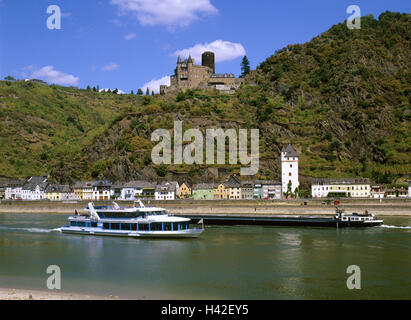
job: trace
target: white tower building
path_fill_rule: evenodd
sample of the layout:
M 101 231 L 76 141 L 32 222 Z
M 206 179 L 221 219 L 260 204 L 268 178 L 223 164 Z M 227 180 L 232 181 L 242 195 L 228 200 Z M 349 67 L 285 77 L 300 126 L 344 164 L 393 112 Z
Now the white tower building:
M 297 152 L 290 143 L 287 147 L 282 149 L 281 154 L 282 181 L 282 189 L 283 197 L 289 189 L 289 185 L 291 181 L 291 190 L 293 194 L 299 186 L 298 160 Z

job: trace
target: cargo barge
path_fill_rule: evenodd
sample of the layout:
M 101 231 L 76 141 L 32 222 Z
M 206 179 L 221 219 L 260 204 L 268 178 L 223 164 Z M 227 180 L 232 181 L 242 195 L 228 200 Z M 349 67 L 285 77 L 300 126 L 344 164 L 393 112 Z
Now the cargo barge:
M 190 218 L 193 223 L 204 222 L 205 225 L 241 225 L 276 226 L 284 226 L 325 227 L 338 228 L 361 227 L 371 227 L 383 225 L 383 220 L 377 219 L 375 215 L 367 212 L 361 215 L 357 213 L 347 214 L 343 210 L 336 208 L 336 215 L 332 217 L 316 216 L 251 216 L 236 216 L 232 215 L 228 216 L 224 215 L 185 215 L 184 217 Z

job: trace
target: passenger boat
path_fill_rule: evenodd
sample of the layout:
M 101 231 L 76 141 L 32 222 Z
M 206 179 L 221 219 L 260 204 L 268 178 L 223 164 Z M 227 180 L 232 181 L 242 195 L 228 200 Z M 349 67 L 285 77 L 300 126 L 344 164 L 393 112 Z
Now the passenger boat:
M 357 213 L 347 214 L 342 210 L 336 207 L 336 213 L 334 217 L 320 216 L 293 216 L 289 215 L 273 216 L 236 216 L 232 215 L 228 216 L 224 215 L 198 215 L 194 216 L 188 215 L 184 217 L 190 218 L 193 222 L 200 221 L 205 222 L 209 225 L 249 225 L 272 226 L 283 226 L 292 227 L 296 226 L 307 227 L 325 227 L 340 228 L 363 227 L 371 227 L 383 225 L 383 220 L 377 219 L 375 215 L 367 212 L 362 215 Z
M 204 223 L 202 228 L 192 228 L 190 224 L 191 219 L 187 218 L 176 217 L 167 213 L 165 209 L 146 206 L 140 201 L 134 203 L 134 207 L 125 208 L 120 206 L 114 202 L 112 206 L 95 206 L 91 201 L 85 209 L 86 213 L 81 215 L 76 212 L 75 215 L 68 218 L 70 225 L 61 227 L 60 229 L 62 233 L 80 234 L 88 235 L 117 236 L 137 238 L 198 238 L 204 231 Z

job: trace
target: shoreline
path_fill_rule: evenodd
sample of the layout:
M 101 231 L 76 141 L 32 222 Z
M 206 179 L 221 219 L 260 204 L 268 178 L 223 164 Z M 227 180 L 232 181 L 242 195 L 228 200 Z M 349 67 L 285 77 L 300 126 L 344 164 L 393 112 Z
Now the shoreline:
M 150 201 L 150 205 L 162 207 L 168 210 L 170 214 L 181 215 L 239 215 L 258 216 L 281 215 L 335 215 L 335 206 L 326 204 L 322 200 L 296 200 L 286 201 L 282 200 L 270 202 L 256 201 L 179 201 Z M 341 200 L 339 207 L 343 208 L 348 212 L 354 212 L 363 213 L 365 210 L 378 216 L 411 216 L 411 199 L 404 199 L 398 200 L 384 199 L 382 202 L 377 199 L 371 199 L 351 200 Z M 63 214 L 72 215 L 76 209 L 80 214 L 89 202 L 85 201 L 74 203 L 68 203 L 44 201 L 34 202 L 21 202 L 1 201 L 0 206 L 0 213 L 8 213 L 17 214 L 21 213 L 46 214 Z M 134 202 L 119 202 L 119 206 L 132 206 Z M 95 202 L 96 205 L 108 205 L 112 202 Z

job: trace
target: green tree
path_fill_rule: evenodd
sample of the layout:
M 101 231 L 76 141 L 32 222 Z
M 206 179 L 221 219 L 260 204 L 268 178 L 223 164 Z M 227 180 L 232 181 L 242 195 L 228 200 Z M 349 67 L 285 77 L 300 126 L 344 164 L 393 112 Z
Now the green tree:
M 251 69 L 250 67 L 250 63 L 247 57 L 248 56 L 244 56 L 241 63 L 241 72 L 242 72 L 240 77 L 243 78 L 250 73 Z
M 13 81 L 17 80 L 13 77 L 9 75 L 10 76 L 8 76 L 3 79 Z
M 147 96 L 151 95 L 150 94 L 150 90 L 151 89 L 147 88 L 146 93 Z
M 134 91 L 132 89 L 130 94 L 133 95 L 134 95 Z
M 151 95 L 154 96 L 155 94 L 153 90 Z
M 143 93 L 142 89 L 138 89 L 137 94 L 138 95 L 143 95 Z

